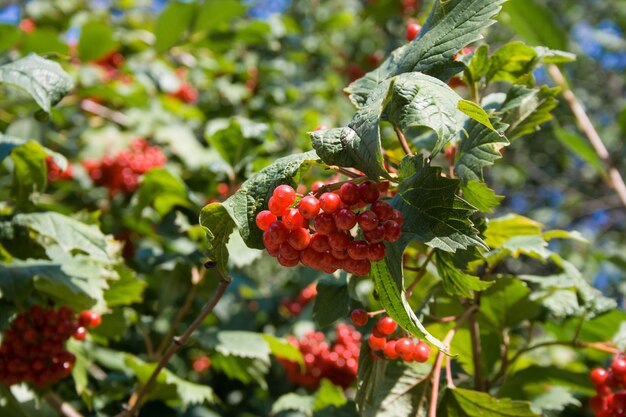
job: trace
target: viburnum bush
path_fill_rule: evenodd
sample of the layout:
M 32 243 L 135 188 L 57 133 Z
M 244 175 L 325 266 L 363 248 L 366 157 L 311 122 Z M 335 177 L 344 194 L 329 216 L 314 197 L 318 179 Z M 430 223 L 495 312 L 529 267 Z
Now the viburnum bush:
M 332 1 L 209 0 L 138 2 L 31 1 L 0 9 L 0 19 L 15 15 L 15 22 L 0 25 L 0 416 L 333 416 L 401 417 L 418 416 L 626 416 L 626 315 L 616 300 L 619 278 L 605 279 L 604 294 L 591 284 L 590 268 L 601 261 L 621 268 L 624 258 L 606 245 L 597 249 L 561 220 L 565 213 L 584 217 L 624 198 L 619 171 L 561 70 L 577 65 L 554 16 L 536 0 Z M 559 210 L 528 212 L 518 189 L 537 190 L 536 201 L 559 199 L 540 185 L 554 180 L 565 187 L 580 170 L 580 190 L 571 190 Z M 553 135 L 576 155 L 576 159 L 555 147 Z M 619 228 L 607 226 L 613 242 L 620 242 Z M 513 32 L 533 43 L 547 43 L 534 47 L 513 38 Z M 593 146 L 570 130 L 577 124 Z

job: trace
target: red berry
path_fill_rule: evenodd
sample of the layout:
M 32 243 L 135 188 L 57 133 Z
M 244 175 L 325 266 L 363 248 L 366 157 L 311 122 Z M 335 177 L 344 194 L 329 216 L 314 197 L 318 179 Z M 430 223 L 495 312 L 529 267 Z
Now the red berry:
M 285 242 L 280 245 L 279 250 L 279 256 L 291 261 L 292 260 L 299 260 L 300 258 L 300 251 L 297 250 L 292 247 L 289 243 Z
M 613 372 L 615 376 L 620 377 L 624 376 L 625 373 L 626 375 L 626 360 L 622 357 L 618 357 L 613 360 L 613 361 L 611 365 L 611 369 Z
M 260 212 L 259 212 L 256 217 L 256 224 L 258 228 L 264 231 L 267 230 L 272 223 L 277 220 L 277 219 L 276 215 L 275 215 L 268 210 L 264 210 Z
M 283 214 L 282 219 L 283 224 L 290 230 L 294 230 L 305 226 L 303 218 L 298 209 L 291 208 L 286 210 Z
M 613 397 L 612 404 L 614 408 L 618 408 L 622 409 L 626 408 L 626 391 L 619 391 L 615 393 L 614 392 Z
M 81 326 L 77 328 L 73 335 L 74 338 L 81 341 L 85 339 L 87 334 L 87 332 L 86 328 Z
M 590 407 L 595 411 L 598 411 L 607 408 L 607 402 L 605 398 L 598 396 L 594 396 L 590 398 L 589 403 Z
M 380 261 L 384 259 L 386 255 L 386 247 L 382 242 L 375 243 L 369 244 L 368 248 L 367 257 L 370 261 L 375 262 Z
M 372 211 L 368 210 L 361 213 L 358 217 L 358 223 L 360 228 L 364 231 L 369 231 L 375 229 L 379 225 L 378 216 Z
M 270 226 L 266 232 L 270 240 L 272 241 L 274 245 L 278 245 L 284 242 L 288 239 L 289 235 L 289 231 L 283 223 L 279 221 L 274 221 Z
M 408 338 L 404 337 L 397 340 L 396 345 L 396 351 L 401 357 L 411 356 L 413 351 L 413 342 Z
M 322 253 L 316 251 L 309 244 L 309 247 L 302 251 L 301 256 L 301 262 L 305 265 L 316 268 L 321 261 L 322 257 Z
M 355 240 L 350 243 L 348 247 L 347 252 L 350 257 L 355 260 L 363 260 L 367 259 L 368 253 L 368 245 L 365 241 L 361 240 Z
M 385 316 L 378 320 L 375 326 L 379 333 L 386 336 L 390 335 L 396 330 L 397 326 L 394 320 L 390 316 Z
M 333 193 L 323 193 L 319 199 L 320 208 L 326 213 L 333 213 L 337 211 L 340 207 L 341 203 L 341 199 L 337 194 Z
M 350 210 L 346 208 L 342 208 L 337 211 L 334 215 L 334 219 L 336 227 L 341 230 L 349 230 L 353 228 L 357 223 L 357 218 L 355 214 Z
M 278 204 L 284 207 L 287 207 L 291 205 L 295 202 L 296 196 L 295 190 L 289 185 L 280 185 L 274 189 L 273 193 L 273 197 L 277 199 Z
M 392 215 L 389 220 L 393 220 L 394 221 L 402 226 L 404 221 L 403 215 L 399 210 L 395 209 L 393 209 Z
M 593 384 L 597 385 L 601 385 L 605 383 L 607 379 L 608 375 L 608 371 L 602 368 L 596 368 L 591 371 L 590 377 Z
M 356 309 L 351 312 L 351 313 L 350 317 L 353 324 L 360 327 L 365 325 L 368 321 L 369 317 L 366 311 L 362 309 Z
M 310 232 L 304 228 L 300 228 L 293 230 L 290 234 L 288 238 L 288 242 L 295 250 L 301 251 L 305 249 L 309 246 L 311 238 Z
M 393 215 L 393 207 L 388 203 L 384 201 L 378 200 L 371 204 L 371 210 L 377 215 L 380 222 L 390 219 Z
M 328 237 L 330 246 L 333 251 L 345 252 L 353 238 L 349 233 L 337 231 L 329 234 Z
M 299 264 L 299 259 L 288 259 L 283 256 L 279 253 L 277 257 L 278 260 L 281 265 L 285 267 L 294 267 Z
M 320 210 L 320 205 L 319 201 L 316 197 L 312 196 L 306 196 L 301 199 L 298 205 L 298 209 L 303 218 L 308 219 L 314 218 L 318 214 Z
M 367 275 L 371 270 L 371 265 L 369 261 L 367 260 L 352 260 L 355 262 L 353 270 L 354 275 L 361 276 Z
M 408 25 L 406 33 L 406 40 L 410 42 L 414 40 L 420 32 L 422 28 L 420 24 L 414 23 L 412 23 Z
M 326 235 L 336 231 L 336 227 L 333 215 L 326 213 L 320 213 L 315 217 L 314 221 L 314 225 L 316 232 Z
M 323 181 L 316 181 L 312 184 L 311 189 L 312 190 L 310 191 L 315 192 L 325 185 Z
M 393 220 L 389 220 L 384 223 L 385 236 L 385 240 L 390 241 L 388 242 L 393 242 L 397 241 L 400 237 L 401 233 L 401 226 Z
M 268 208 L 270 212 L 276 216 L 282 216 L 284 212 L 288 207 L 288 206 L 281 205 L 278 200 L 274 197 L 271 197 L 268 202 Z
M 358 185 L 358 190 L 361 200 L 366 203 L 372 203 L 379 199 L 380 193 L 379 189 L 378 184 L 371 181 L 366 181 Z
M 369 231 L 364 231 L 363 234 L 364 237 L 368 242 L 373 243 L 382 242 L 385 238 L 385 230 L 384 225 L 381 224 L 374 229 Z
M 328 237 L 319 233 L 314 233 L 310 241 L 310 247 L 318 252 L 323 253 L 331 249 L 329 242 Z
M 385 347 L 386 342 L 386 338 L 381 338 L 370 335 L 368 339 L 368 344 L 370 348 L 374 351 L 381 350 Z
M 342 202 L 349 206 L 353 205 L 359 202 L 360 198 L 358 187 L 356 184 L 348 182 L 348 183 L 343 183 L 339 190 L 339 196 Z
M 394 359 L 398 358 L 398 354 L 396 350 L 396 340 L 388 340 L 385 345 L 383 351 L 384 356 L 388 359 Z
M 420 341 L 420 342 L 415 345 L 413 349 L 413 360 L 420 363 L 425 362 L 429 359 L 430 355 L 430 347 L 425 343 Z

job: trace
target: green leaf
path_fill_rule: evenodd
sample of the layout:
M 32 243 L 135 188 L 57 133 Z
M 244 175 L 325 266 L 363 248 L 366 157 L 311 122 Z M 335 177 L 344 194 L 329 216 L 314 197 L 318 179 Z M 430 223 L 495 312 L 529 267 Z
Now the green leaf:
M 552 120 L 553 116 L 549 113 L 557 106 L 558 102 L 555 97 L 559 92 L 560 88 L 550 88 L 546 86 L 530 89 L 520 85 L 514 85 L 508 92 L 505 101 L 500 109 L 503 114 L 502 122 L 509 125 L 506 131 L 506 135 L 510 140 L 538 131 L 542 123 Z
M 481 281 L 478 277 L 467 274 L 458 269 L 453 263 L 452 255 L 450 253 L 441 251 L 435 251 L 436 255 L 436 264 L 438 273 L 442 280 L 444 290 L 450 295 L 456 295 L 468 298 L 473 300 L 475 291 L 483 291 L 491 286 L 494 283 L 486 281 Z
M 52 105 L 58 103 L 69 91 L 73 87 L 73 83 L 71 79 L 65 72 L 58 63 L 42 58 L 34 54 L 30 55 L 0 67 L 0 83 L 5 83 L 13 85 L 24 90 L 33 97 L 33 98 L 42 109 L 49 113 Z
M 626 348 L 626 322 L 622 322 L 624 323 L 621 323 L 619 328 L 617 332 L 613 337 L 613 341 L 616 345 L 619 350 L 622 351 Z
M 1 53 L 11 48 L 19 41 L 20 37 L 20 32 L 18 28 L 14 26 L 6 24 L 0 24 L 0 53 Z
M 189 200 L 188 195 L 189 193 L 185 184 L 180 178 L 164 168 L 152 168 L 144 175 L 139 188 L 134 197 L 134 206 L 135 216 L 139 218 L 141 216 L 141 212 L 145 207 L 152 206 L 161 217 L 163 217 L 176 207 L 192 207 L 193 205 Z
M 531 365 L 507 376 L 502 385 L 499 392 L 500 396 L 519 398 L 525 393 L 540 393 L 545 392 L 547 386 L 557 386 L 566 387 L 569 391 L 591 396 L 595 393 L 590 380 L 588 372 L 583 372 L 571 369 L 565 369 L 561 366 L 547 366 Z
M 113 28 L 110 24 L 100 21 L 89 21 L 82 25 L 78 46 L 78 55 L 81 61 L 91 61 L 103 58 L 116 49 L 118 45 L 114 38 Z
M 480 32 L 493 23 L 492 17 L 498 13 L 504 0 L 437 0 L 418 37 L 414 41 L 395 50 L 390 57 L 377 68 L 351 84 L 346 90 L 350 95 L 351 101 L 358 107 L 362 107 L 368 102 L 371 92 L 375 90 L 379 84 L 397 75 L 408 72 L 419 72 L 432 76 L 441 80 L 446 81 L 464 68 L 463 64 L 454 61 L 454 55 L 465 46 L 480 39 Z
M 256 213 L 267 207 L 267 203 L 273 191 L 278 185 L 287 184 L 294 186 L 300 181 L 300 174 L 318 161 L 317 155 L 313 150 L 302 154 L 296 154 L 277 159 L 274 163 L 255 174 L 245 181 L 237 192 L 222 204 L 223 208 L 219 208 L 219 204 L 214 203 L 207 206 L 201 211 L 200 224 L 209 231 L 209 241 L 215 241 L 213 250 L 223 242 L 231 232 L 233 226 L 237 226 L 240 234 L 249 248 L 263 249 L 262 232 L 255 224 Z M 228 259 L 226 253 L 217 258 L 218 265 L 224 265 L 223 261 Z M 229 215 L 232 221 L 228 221 L 223 210 Z
M 30 141 L 10 136 L 4 135 L 0 133 L 0 162 L 10 154 L 13 149 L 29 142 Z M 53 151 L 48 148 L 42 146 L 41 148 L 44 149 L 48 156 L 51 156 L 54 162 L 58 165 L 61 170 L 65 170 L 68 165 L 67 159 L 61 154 Z
M 525 45 L 523 42 L 515 41 L 506 44 L 493 53 L 490 59 L 489 71 L 486 75 L 487 82 L 496 81 L 507 81 L 513 83 L 517 81 L 522 77 L 532 73 L 535 66 L 538 61 L 537 53 L 533 47 Z
M 273 415 L 286 411 L 292 410 L 301 412 L 307 416 L 311 416 L 313 412 L 313 405 L 315 401 L 315 397 L 311 395 L 302 395 L 294 393 L 288 393 L 279 397 L 273 404 L 271 410 L 271 415 Z
M 482 45 L 476 49 L 472 58 L 469 64 L 464 72 L 464 79 L 470 84 L 475 84 L 479 82 L 486 75 L 489 70 L 490 63 L 489 60 L 489 49 L 488 45 Z
M 263 123 L 257 123 L 245 118 L 239 117 L 229 119 L 214 119 L 208 122 L 205 129 L 205 137 L 209 144 L 219 153 L 221 157 L 233 167 L 237 171 L 247 163 L 249 163 L 254 151 L 256 147 L 267 140 L 268 126 Z
M 491 120 L 496 132 L 474 120 L 470 120 L 466 126 L 467 137 L 463 138 L 460 143 L 458 152 L 459 156 L 455 166 L 455 174 L 465 183 L 473 180 L 483 182 L 483 169 L 488 166 L 492 165 L 498 159 L 502 157 L 500 149 L 509 145 L 508 139 L 497 132 L 503 131 L 508 127 L 498 121 L 498 119 L 492 118 Z
M 41 55 L 55 54 L 63 56 L 69 56 L 69 48 L 66 42 L 61 37 L 60 33 L 55 29 L 48 27 L 44 27 L 42 28 L 38 28 L 34 31 L 28 34 L 23 35 L 20 44 L 20 49 L 23 54 L 35 53 Z
M 384 360 L 374 361 L 369 354 L 369 349 L 364 343 L 359 360 L 357 383 L 357 394 L 356 399 L 359 415 L 363 417 L 410 417 L 426 415 L 428 407 L 428 400 L 422 402 L 420 398 L 430 392 L 430 379 L 426 377 L 429 371 L 429 366 L 424 364 L 415 365 L 397 361 L 388 361 Z
M 491 122 L 488 115 L 482 107 L 475 103 L 467 100 L 460 100 L 458 103 L 458 109 L 475 121 L 495 132 L 498 133 Z
M 456 195 L 461 181 L 446 178 L 441 175 L 441 168 L 431 166 L 425 162 L 421 156 L 411 158 L 416 168 L 416 173 L 404 182 L 393 202 L 394 207 L 402 212 L 404 219 L 403 232 L 412 238 L 420 241 L 431 247 L 450 252 L 474 246 L 486 247 L 469 218 L 475 212 L 475 208 Z
M 544 45 L 550 48 L 560 50 L 566 50 L 568 46 L 568 34 L 559 22 L 552 10 L 548 7 L 535 0 L 508 0 L 503 7 L 503 11 L 500 16 L 500 21 L 509 26 L 528 42 L 534 45 Z
M 284 359 L 290 361 L 295 362 L 301 365 L 305 365 L 304 364 L 303 356 L 299 349 L 292 345 L 287 340 L 278 338 L 272 335 L 263 333 L 262 336 L 267 343 L 272 354 L 278 358 Z
M 326 279 L 317 283 L 317 297 L 316 295 L 313 311 L 313 318 L 319 326 L 323 328 L 348 315 L 349 312 L 350 298 L 348 290 L 348 286 L 345 280 L 341 281 Z
M 486 184 L 472 179 L 465 184 L 461 184 L 461 191 L 462 189 L 464 199 L 468 201 L 472 205 L 476 207 L 481 211 L 487 213 L 493 213 L 493 209 L 499 206 L 504 197 L 496 195 L 494 191 L 489 188 Z
M 156 37 L 155 48 L 158 52 L 164 52 L 176 44 L 181 36 L 190 26 L 195 13 L 197 12 L 196 4 L 192 3 L 184 3 L 176 1 L 168 2 L 168 3 L 157 19 L 154 29 L 154 33 Z
M 538 57 L 543 63 L 559 64 L 572 62 L 576 60 L 576 55 L 572 53 L 564 51 L 552 49 L 541 46 L 534 47 Z
M 13 417 L 35 417 L 23 409 L 20 403 L 11 391 L 9 387 L 3 384 L 0 387 L 0 414 Z
M 542 233 L 542 225 L 526 217 L 515 214 L 511 214 L 498 218 L 489 220 L 487 229 L 485 232 L 485 242 L 489 247 L 494 248 L 500 247 L 509 239 L 516 236 L 539 235 Z
M 151 399 L 158 399 L 164 401 L 167 405 L 172 406 L 180 405 L 184 410 L 193 405 L 200 404 L 215 403 L 216 399 L 215 395 L 211 387 L 205 384 L 196 384 L 182 379 L 167 369 L 163 369 L 159 374 L 153 387 L 146 396 Z M 133 371 L 140 383 L 145 384 L 155 369 L 157 364 L 143 362 L 138 358 L 126 353 L 125 358 L 125 365 Z
M 563 145 L 572 152 L 593 167 L 601 175 L 605 177 L 608 175 L 602 161 L 598 155 L 587 141 L 577 134 L 561 127 L 555 123 L 553 125 L 553 131 L 554 135 L 562 145 Z
M 220 203 L 211 203 L 203 208 L 200 215 L 200 223 L 207 233 L 209 246 L 213 260 L 217 263 L 217 267 L 223 276 L 228 276 L 227 268 L 229 255 L 226 246 L 235 227 L 235 223 L 224 206 Z
M 139 303 L 143 301 L 143 293 L 148 284 L 139 278 L 135 272 L 124 264 L 115 267 L 120 278 L 109 283 L 109 287 L 103 295 L 108 307 L 112 307 L 125 305 L 129 305 L 135 303 Z
M 46 152 L 37 142 L 29 141 L 11 150 L 10 156 L 14 163 L 13 176 L 13 193 L 19 204 L 24 205 L 34 192 L 42 192 L 47 184 Z
M 244 331 L 218 331 L 203 335 L 201 339 L 203 346 L 213 349 L 225 356 L 235 356 L 245 358 L 257 359 L 269 365 L 270 361 L 270 348 L 268 343 L 260 333 Z
M 510 277 L 498 277 L 492 286 L 481 294 L 480 301 L 481 305 L 479 313 L 480 317 L 487 321 L 496 332 L 500 333 L 506 328 L 513 328 L 524 320 L 530 320 L 536 317 L 540 312 L 540 305 L 530 300 L 529 296 L 531 291 L 525 283 L 517 279 Z
M 505 398 L 501 399 L 497 399 L 485 393 L 466 389 L 456 388 L 451 391 L 456 403 L 463 413 L 459 416 L 476 417 L 498 417 L 502 416 L 519 417 L 540 417 L 531 411 L 529 403 L 525 402 L 515 401 Z
M 231 20 L 244 14 L 246 10 L 246 6 L 237 0 L 206 0 L 199 10 L 198 15 L 195 21 L 194 31 L 213 30 L 218 26 L 227 23 Z
M 328 407 L 340 407 L 347 403 L 347 400 L 341 387 L 335 385 L 324 377 L 321 381 L 320 386 L 316 393 L 313 407 L 313 411 L 322 410 Z
M 95 226 L 86 224 L 56 212 L 45 212 L 43 213 L 19 214 L 14 217 L 13 223 L 22 227 L 26 227 L 35 232 L 44 238 L 49 239 L 56 242 L 65 252 L 80 251 L 89 255 L 94 259 L 107 262 L 112 259 L 108 250 L 108 241 L 106 236 Z
M 445 83 L 433 77 L 418 73 L 408 73 L 392 78 L 389 90 L 385 112 L 386 119 L 403 131 L 417 127 L 427 127 L 433 130 L 437 136 L 437 141 L 431 152 L 436 155 L 450 140 L 454 138 L 462 127 L 464 117 L 460 112 L 461 97 Z
M 219 372 L 223 372 L 228 378 L 235 379 L 245 384 L 257 383 L 262 389 L 267 390 L 266 374 L 268 373 L 270 365 L 263 361 L 252 358 L 229 355 L 224 355 L 220 353 L 211 355 L 212 363 L 212 368 Z
M 372 279 L 381 304 L 391 318 L 401 327 L 413 335 L 420 338 L 423 336 L 432 344 L 445 353 L 449 353 L 449 347 L 445 345 L 440 341 L 429 333 L 416 316 L 408 302 L 404 288 L 404 283 L 402 273 L 402 250 L 398 244 L 391 245 L 387 244 L 387 256 L 384 260 L 372 263 L 370 275 Z

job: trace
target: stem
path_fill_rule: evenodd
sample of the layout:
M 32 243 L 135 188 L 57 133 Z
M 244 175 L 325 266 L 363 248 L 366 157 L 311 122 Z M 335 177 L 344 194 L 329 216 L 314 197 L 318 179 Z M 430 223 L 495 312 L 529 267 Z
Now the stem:
M 471 339 L 472 347 L 472 356 L 474 368 L 474 388 L 478 391 L 484 391 L 484 386 L 482 378 L 481 359 L 481 351 L 480 330 L 478 321 L 476 319 L 475 314 L 471 314 L 469 318 L 469 327 Z
M 436 417 L 437 411 L 437 406 L 439 390 L 439 383 L 441 375 L 441 371 L 444 355 L 443 351 L 439 351 L 433 368 L 433 380 L 429 413 L 429 417 Z M 454 328 L 449 331 L 443 341 L 443 344 L 449 346 L 456 332 L 462 323 L 469 317 L 474 314 L 477 308 L 474 304 L 460 315 Z M 450 379 L 451 381 L 451 374 Z
M 60 416 L 67 417 L 82 417 L 84 416 L 80 413 L 72 406 L 61 398 L 53 391 L 49 391 L 45 393 L 43 397 L 50 405 Z
M 363 178 L 363 175 L 361 174 L 356 173 L 345 168 L 336 166 L 332 166 L 331 169 L 333 169 L 350 178 L 356 179 L 357 178 Z
M 86 99 L 80 101 L 80 107 L 82 110 L 96 115 L 114 122 L 124 127 L 128 127 L 130 123 L 126 115 L 117 111 L 111 109 L 93 101 L 93 100 Z
M 164 336 L 154 355 L 155 358 L 160 358 L 168 343 L 173 337 L 176 330 L 191 307 L 194 299 L 197 292 L 198 286 L 204 277 L 204 273 L 200 273 L 197 268 L 192 268 L 192 288 L 188 293 L 183 305 L 176 316 L 166 335 Z
M 220 276 L 220 283 L 213 296 L 203 308 L 201 312 L 185 331 L 181 336 L 174 337 L 170 346 L 160 359 L 156 367 L 147 382 L 135 393 L 131 397 L 124 407 L 126 409 L 119 413 L 116 417 L 129 417 L 135 415 L 138 411 L 143 399 L 148 393 L 158 376 L 160 372 L 168 363 L 172 356 L 178 352 L 187 342 L 191 336 L 202 323 L 207 316 L 212 313 L 214 308 L 222 297 L 231 281 L 231 277 L 226 277 L 217 271 Z
M 626 206 L 626 185 L 623 178 L 613 162 L 607 149 L 584 109 L 567 83 L 561 71 L 556 65 L 552 64 L 547 67 L 549 74 L 558 86 L 562 89 L 563 97 L 569 106 L 575 117 L 579 128 L 587 137 L 596 153 L 608 167 L 608 185 L 615 190 L 621 201 L 622 205 Z
M 394 129 L 402 147 L 405 153 L 410 156 L 413 156 L 413 153 L 410 148 L 405 136 L 401 130 L 396 126 L 394 126 Z

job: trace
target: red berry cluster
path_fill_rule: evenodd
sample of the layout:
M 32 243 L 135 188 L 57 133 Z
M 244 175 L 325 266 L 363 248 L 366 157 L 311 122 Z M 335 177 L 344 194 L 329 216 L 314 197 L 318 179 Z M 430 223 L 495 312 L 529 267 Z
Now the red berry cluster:
M 430 346 L 421 341 L 415 342 L 411 339 L 406 337 L 398 338 L 386 338 L 397 330 L 397 325 L 393 319 L 386 315 L 378 320 L 374 327 L 372 334 L 368 337 L 368 344 L 372 351 L 382 351 L 383 356 L 388 359 L 395 359 L 399 358 L 406 362 L 426 362 L 430 356 Z M 362 326 L 366 324 L 368 320 L 368 313 L 361 309 L 357 309 L 351 312 L 351 319 L 355 325 Z
M 300 350 L 304 358 L 305 368 L 304 372 L 298 363 L 285 360 L 281 360 L 286 369 L 288 378 L 293 383 L 311 388 L 318 387 L 322 379 L 326 378 L 335 384 L 345 388 L 352 384 L 357 374 L 361 334 L 351 326 L 344 324 L 339 324 L 336 328 L 336 340 L 330 347 L 322 332 L 308 332 L 300 341 L 293 336 L 288 339 L 291 344 Z
M 62 306 L 59 310 L 49 309 L 44 309 L 36 305 L 27 312 L 16 317 L 9 328 L 4 331 L 2 344 L 0 346 L 0 382 L 9 386 L 23 382 L 31 383 L 38 387 L 43 387 L 56 382 L 68 376 L 71 372 L 76 359 L 74 355 L 65 350 L 64 342 L 72 336 L 79 340 L 84 340 L 88 328 L 99 326 L 101 320 L 99 315 L 90 311 L 82 311 L 77 320 L 71 309 Z
M 193 359 L 192 366 L 194 370 L 198 373 L 205 373 L 210 367 L 212 363 L 210 358 L 205 355 L 201 355 Z
M 626 416 L 626 358 L 622 355 L 618 355 L 614 359 L 609 369 L 597 368 L 593 369 L 590 375 L 591 380 L 595 386 L 597 395 L 590 398 L 590 405 L 594 412 L 596 417 L 622 417 Z
M 74 177 L 72 167 L 71 165 L 68 165 L 65 171 L 62 171 L 61 169 L 54 160 L 51 156 L 47 156 L 45 160 L 46 164 L 47 172 L 47 178 L 50 183 L 62 180 L 72 180 Z
M 285 299 L 281 301 L 281 304 L 286 310 L 290 315 L 297 315 L 301 312 L 304 307 L 314 299 L 317 294 L 316 283 L 312 283 L 302 290 L 295 300 Z
M 369 181 L 357 184 L 350 182 L 343 183 L 337 192 L 325 192 L 318 198 L 313 195 L 304 196 L 295 208 L 296 194 L 292 187 L 285 185 L 277 186 L 268 202 L 268 210 L 260 211 L 256 217 L 256 225 L 264 231 L 263 242 L 269 254 L 277 258 L 281 265 L 291 267 L 300 263 L 328 273 L 341 269 L 356 275 L 365 275 L 370 272 L 371 262 L 383 260 L 386 255 L 385 241 L 393 242 L 399 239 L 403 220 L 402 214 L 388 203 L 379 199 L 380 193 L 378 184 Z M 357 239 L 350 231 L 357 226 L 363 233 L 363 239 Z M 364 208 L 370 203 L 369 209 Z
M 162 166 L 166 163 L 166 158 L 159 147 L 150 147 L 145 139 L 137 139 L 130 144 L 130 149 L 119 152 L 116 156 L 106 156 L 100 161 L 87 160 L 83 161 L 83 165 L 91 178 L 96 184 L 106 186 L 109 190 L 112 196 L 120 192 L 127 193 L 132 193 L 138 187 L 139 181 L 139 176 L 145 173 L 151 168 Z

